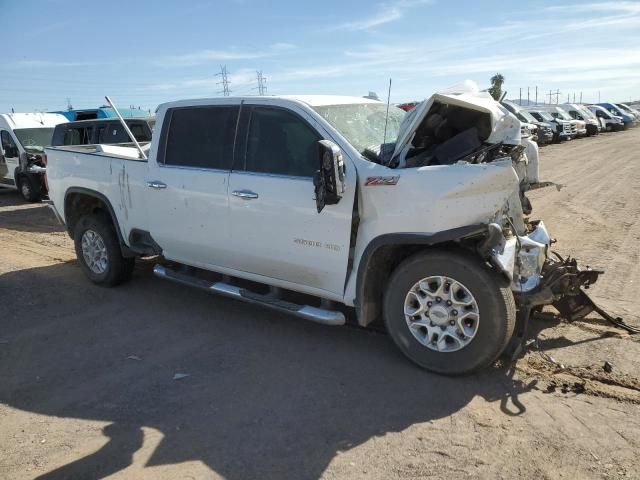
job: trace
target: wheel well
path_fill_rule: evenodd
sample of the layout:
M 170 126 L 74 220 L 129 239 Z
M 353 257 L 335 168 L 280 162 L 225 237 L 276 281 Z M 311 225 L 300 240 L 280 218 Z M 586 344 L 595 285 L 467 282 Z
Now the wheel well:
M 477 224 L 454 229 L 427 236 L 411 234 L 392 234 L 374 239 L 364 251 L 358 269 L 356 292 L 357 290 L 356 306 L 358 322 L 361 326 L 382 322 L 382 308 L 384 290 L 392 273 L 398 264 L 410 256 L 430 248 L 447 249 L 457 249 L 481 253 L 482 242 L 489 234 L 486 225 Z
M 102 199 L 87 193 L 72 192 L 66 195 L 65 200 L 65 221 L 69 235 L 72 237 L 77 223 L 80 218 L 85 215 L 95 213 L 102 213 L 113 222 L 109 207 Z M 120 237 L 118 229 L 116 229 L 119 237 Z

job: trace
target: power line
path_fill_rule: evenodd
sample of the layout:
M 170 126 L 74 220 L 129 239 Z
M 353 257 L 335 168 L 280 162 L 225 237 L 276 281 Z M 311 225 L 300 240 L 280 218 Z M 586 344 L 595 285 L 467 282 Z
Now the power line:
M 222 84 L 223 86 L 223 90 L 216 93 L 220 94 L 218 93 L 223 93 L 224 96 L 229 96 L 230 94 L 229 84 L 231 83 L 228 79 L 228 72 L 226 66 L 226 65 L 222 66 L 221 65 L 221 69 L 220 73 L 216 74 L 216 76 L 220 75 L 222 80 L 223 81 L 216 83 L 218 84 Z

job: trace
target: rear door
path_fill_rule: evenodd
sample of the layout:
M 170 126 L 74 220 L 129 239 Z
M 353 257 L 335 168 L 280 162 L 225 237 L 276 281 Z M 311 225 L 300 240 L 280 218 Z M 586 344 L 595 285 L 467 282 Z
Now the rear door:
M 258 99 L 255 105 L 243 105 L 234 165 L 229 182 L 229 200 L 231 233 L 230 238 L 234 267 L 243 271 L 295 284 L 302 290 L 312 292 L 319 290 L 330 292 L 342 298 L 348 264 L 354 189 L 350 188 L 338 204 L 326 206 L 321 213 L 317 213 L 312 177 L 319 164 L 318 140 L 326 138 L 320 126 L 302 109 L 283 108 L 272 99 L 269 105 L 260 105 Z M 347 176 L 356 174 L 353 169 L 347 169 Z
M 162 248 L 167 258 L 194 266 L 229 266 L 228 179 L 233 156 L 233 147 L 239 109 L 239 104 L 221 104 L 212 106 L 189 106 L 170 108 L 165 115 L 155 157 L 150 158 L 147 185 L 149 191 L 147 198 L 150 232 L 153 238 Z

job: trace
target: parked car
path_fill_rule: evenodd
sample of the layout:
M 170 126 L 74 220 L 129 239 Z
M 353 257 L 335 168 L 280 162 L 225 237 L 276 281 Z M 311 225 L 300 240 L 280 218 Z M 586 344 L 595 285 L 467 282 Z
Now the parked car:
M 528 109 L 527 111 L 537 120 L 540 122 L 545 122 L 554 125 L 555 129 L 554 132 L 553 142 L 559 142 L 565 140 L 569 140 L 573 138 L 577 132 L 577 128 L 568 121 L 558 118 L 553 117 L 550 113 L 544 110 L 534 109 Z
M 65 116 L 70 121 L 76 121 L 97 119 L 116 118 L 115 112 L 111 107 L 103 106 L 98 108 L 82 109 L 74 109 L 54 112 Z M 122 117 L 127 118 L 137 118 L 145 116 L 145 111 L 138 109 L 120 109 L 119 111 Z
M 398 348 L 419 366 L 445 374 L 461 374 L 492 364 L 514 334 L 517 307 L 520 326 L 534 307 L 554 302 L 576 287 L 579 277 L 572 262 L 546 259 L 551 241 L 543 222 L 528 222 L 523 215 L 521 200 L 528 184 L 518 121 L 490 95 L 468 88 L 434 95 L 408 113 L 382 103 L 357 97 L 307 96 L 224 98 L 176 101 L 158 106 L 158 126 L 150 147 L 133 148 L 111 145 L 48 147 L 50 194 L 55 210 L 74 240 L 79 263 L 91 282 L 110 287 L 130 277 L 136 256 L 161 255 L 184 269 L 157 264 L 153 271 L 159 277 L 331 325 L 345 324 L 344 307 L 354 307 L 358 323 L 364 327 L 381 319 Z M 541 271 L 553 268 L 548 281 Z
M 589 110 L 578 104 L 567 103 L 559 106 L 561 108 L 573 119 L 581 121 L 586 124 L 586 134 L 590 136 L 598 134 L 602 127 L 596 116 L 591 112 Z
M 66 123 L 58 125 L 54 131 L 51 146 L 72 145 L 103 144 L 109 144 L 130 143 L 131 141 L 119 120 L 120 119 L 109 119 L 87 120 Z M 155 117 L 149 117 L 147 118 L 138 118 L 126 119 L 125 122 L 133 134 L 137 141 L 142 143 L 151 141 L 152 133 L 155 123 Z
M 543 107 L 545 111 L 549 112 L 554 118 L 570 122 L 572 126 L 572 137 L 584 136 L 587 134 L 586 123 L 585 121 L 573 119 L 565 110 L 561 108 L 557 105 Z
M 635 117 L 636 123 L 640 121 L 640 111 L 637 110 L 624 103 L 616 103 L 615 105 L 620 109 L 626 113 L 627 113 Z
M 589 105 L 587 108 L 596 115 L 599 120 L 603 126 L 604 130 L 609 131 L 618 131 L 624 129 L 624 123 L 622 117 L 616 115 L 612 115 L 608 110 L 601 106 L 597 105 Z
M 600 103 L 596 104 L 602 107 L 608 111 L 612 115 L 620 117 L 623 121 L 624 129 L 626 129 L 635 124 L 636 121 L 633 115 L 624 111 L 616 105 L 612 103 Z
M 547 122 L 540 121 L 519 105 L 508 100 L 504 100 L 500 103 L 517 117 L 521 122 L 534 125 L 538 128 L 535 133 L 536 139 L 535 141 L 539 144 L 545 144 L 552 143 L 554 139 L 555 124 Z
M 67 122 L 65 117 L 57 114 L 47 113 L 11 113 L 9 114 L 0 114 L 0 138 L 1 142 L 0 155 L 0 186 L 18 189 L 24 199 L 29 202 L 38 202 L 47 192 L 45 177 L 46 159 L 44 155 L 44 147 L 50 145 L 55 126 Z

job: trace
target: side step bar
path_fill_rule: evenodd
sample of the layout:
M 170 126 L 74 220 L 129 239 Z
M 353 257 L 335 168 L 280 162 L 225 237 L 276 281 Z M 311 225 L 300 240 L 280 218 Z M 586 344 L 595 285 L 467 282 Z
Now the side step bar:
M 342 312 L 329 310 L 306 305 L 299 305 L 267 295 L 258 294 L 242 288 L 223 282 L 211 282 L 172 270 L 157 263 L 153 270 L 155 276 L 185 285 L 195 287 L 213 294 L 217 294 L 251 303 L 260 305 L 297 316 L 304 319 L 327 325 L 337 326 L 345 324 L 345 317 Z

